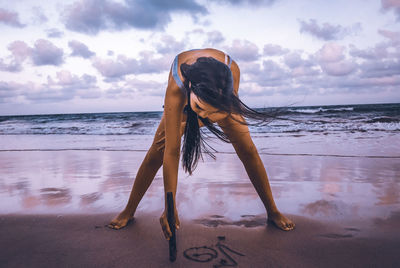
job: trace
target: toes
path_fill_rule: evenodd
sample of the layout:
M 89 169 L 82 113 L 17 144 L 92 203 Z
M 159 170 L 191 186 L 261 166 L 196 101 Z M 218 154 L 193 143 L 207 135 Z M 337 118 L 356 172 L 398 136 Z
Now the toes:
M 108 225 L 106 226 L 112 229 L 116 229 L 117 230 L 121 228 L 119 227 L 121 226 L 117 225 L 117 223 L 111 223 Z
M 294 223 L 290 222 L 288 223 L 286 223 L 286 228 L 287 226 L 288 230 L 293 230 L 294 228 Z

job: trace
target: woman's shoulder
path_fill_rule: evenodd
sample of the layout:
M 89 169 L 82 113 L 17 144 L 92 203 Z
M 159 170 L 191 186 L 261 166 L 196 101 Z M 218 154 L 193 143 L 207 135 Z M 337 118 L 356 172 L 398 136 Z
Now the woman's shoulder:
M 220 50 L 213 48 L 195 48 L 197 49 L 192 49 L 180 52 L 178 55 L 179 56 L 198 55 L 207 55 L 211 56 L 216 55 L 225 55 L 226 53 Z

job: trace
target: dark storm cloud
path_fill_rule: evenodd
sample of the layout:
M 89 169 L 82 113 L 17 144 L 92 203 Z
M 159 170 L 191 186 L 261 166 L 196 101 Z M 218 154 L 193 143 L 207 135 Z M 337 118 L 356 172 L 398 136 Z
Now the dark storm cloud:
M 348 35 L 356 34 L 361 31 L 361 24 L 357 23 L 350 27 L 344 27 L 340 25 L 334 25 L 327 23 L 323 23 L 321 27 L 315 19 L 310 19 L 308 22 L 303 20 L 299 20 L 300 26 L 300 31 L 301 33 L 305 32 L 319 39 L 327 41 L 332 40 L 338 40 L 343 38 Z
M 89 50 L 89 48 L 84 44 L 78 41 L 74 40 L 73 40 L 67 43 L 72 50 L 71 56 L 76 56 L 84 58 L 89 58 L 95 55 L 95 53 Z
M 32 50 L 32 60 L 34 64 L 34 65 L 38 66 L 45 65 L 53 65 L 58 66 L 62 64 L 64 62 L 63 57 L 63 51 L 62 49 L 55 46 L 54 44 L 47 40 L 41 39 L 40 39 L 35 42 L 34 48 Z
M 0 22 L 13 27 L 16 27 L 21 28 L 26 26 L 20 22 L 18 13 L 6 10 L 7 9 L 0 8 Z
M 381 5 L 383 10 L 386 11 L 393 10 L 395 14 L 397 17 L 397 21 L 400 21 L 400 1 L 396 0 L 381 0 Z
M 127 0 L 124 4 L 107 0 L 81 0 L 74 3 L 66 8 L 63 15 L 65 26 L 70 30 L 94 35 L 103 30 L 115 30 L 117 31 L 130 28 L 149 29 L 163 29 L 171 20 L 171 14 L 177 12 L 182 12 L 194 16 L 207 13 L 207 9 L 193 0 L 178 0 L 174 1 L 154 0 Z

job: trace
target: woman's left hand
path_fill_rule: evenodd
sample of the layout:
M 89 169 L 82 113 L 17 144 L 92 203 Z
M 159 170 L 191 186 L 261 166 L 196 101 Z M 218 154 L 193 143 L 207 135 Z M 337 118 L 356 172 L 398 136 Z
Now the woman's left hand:
M 167 218 L 167 213 L 168 212 L 164 211 L 161 216 L 159 220 L 160 220 L 160 224 L 164 234 L 165 237 L 168 241 L 171 237 L 172 235 L 172 233 L 169 226 Z M 175 210 L 175 225 L 176 229 L 179 229 L 180 227 L 180 223 L 178 215 L 177 210 Z

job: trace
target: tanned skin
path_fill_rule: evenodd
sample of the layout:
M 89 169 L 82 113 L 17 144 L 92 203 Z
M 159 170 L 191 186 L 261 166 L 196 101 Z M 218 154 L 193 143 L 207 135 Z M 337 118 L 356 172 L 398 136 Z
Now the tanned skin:
M 165 198 L 165 209 L 160 218 L 160 222 L 164 235 L 167 240 L 172 236 L 168 225 L 166 213 L 167 209 L 166 202 L 166 192 L 172 192 L 175 200 L 181 144 L 181 137 L 185 128 L 186 117 L 182 110 L 187 103 L 187 98 L 178 86 L 172 76 L 170 71 L 164 104 L 164 112 L 152 144 L 143 161 L 136 176 L 128 202 L 124 210 L 111 221 L 108 227 L 117 230 L 126 226 L 132 220 L 138 205 L 154 178 L 159 168 L 163 165 L 163 174 Z M 191 93 L 190 100 L 191 108 L 200 116 L 218 124 L 231 141 L 238 156 L 242 162 L 253 185 L 264 205 L 268 215 L 268 221 L 273 223 L 277 227 L 285 231 L 294 230 L 295 224 L 279 212 L 274 201 L 266 171 L 251 137 L 247 126 L 236 121 L 244 119 L 235 113 L 230 115 L 218 111 L 215 107 L 201 101 L 195 94 Z M 225 62 L 225 53 L 211 48 L 184 52 L 179 55 L 179 66 L 183 63 L 192 64 L 200 57 L 211 57 L 222 62 Z M 237 96 L 239 86 L 240 72 L 238 65 L 233 61 L 231 67 L 233 78 L 234 92 Z M 180 223 L 175 203 L 176 226 L 179 230 Z M 183 78 L 178 67 L 178 73 L 183 82 Z

